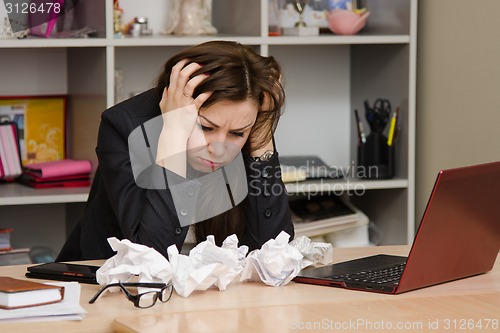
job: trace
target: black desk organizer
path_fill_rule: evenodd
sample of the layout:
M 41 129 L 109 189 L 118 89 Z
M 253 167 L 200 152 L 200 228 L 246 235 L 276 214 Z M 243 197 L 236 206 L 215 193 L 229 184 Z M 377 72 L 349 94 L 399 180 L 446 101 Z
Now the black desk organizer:
M 382 133 L 378 133 L 374 132 L 367 136 L 365 142 L 358 145 L 358 168 L 357 172 L 358 178 L 375 179 L 389 179 L 394 177 L 395 171 L 395 145 L 388 146 L 387 139 Z
M 365 138 L 364 132 L 362 126 L 357 110 L 355 110 L 355 114 L 358 125 L 358 159 L 357 178 L 374 179 L 389 179 L 394 177 L 395 171 L 395 144 L 399 130 L 399 106 L 394 113 L 391 108 L 391 104 L 388 99 L 378 98 L 373 105 L 369 104 L 368 100 L 364 100 L 365 116 L 370 128 L 370 134 Z M 383 133 L 388 130 L 391 140 Z

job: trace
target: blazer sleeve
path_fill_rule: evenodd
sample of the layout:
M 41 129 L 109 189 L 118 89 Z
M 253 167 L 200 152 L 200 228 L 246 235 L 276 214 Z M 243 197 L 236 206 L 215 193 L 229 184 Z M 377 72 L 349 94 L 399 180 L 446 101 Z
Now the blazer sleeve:
M 98 157 L 99 167 L 106 192 L 123 236 L 133 242 L 146 245 L 154 248 L 167 257 L 167 247 L 175 243 L 180 250 L 189 228 L 181 228 L 176 213 L 174 203 L 168 189 L 149 189 L 138 186 L 133 174 L 128 144 L 128 136 L 136 126 L 126 111 L 114 108 L 103 113 L 99 130 L 96 152 Z M 158 168 L 152 161 L 150 169 Z
M 287 232 L 290 236 L 290 242 L 294 236 L 294 229 L 288 202 L 288 195 L 285 187 L 281 179 L 281 170 L 277 150 L 269 161 L 254 161 L 249 155 L 245 154 L 244 158 L 248 181 L 248 196 L 247 225 L 243 243 L 249 246 L 249 251 L 259 248 L 270 239 L 277 237 L 281 231 Z

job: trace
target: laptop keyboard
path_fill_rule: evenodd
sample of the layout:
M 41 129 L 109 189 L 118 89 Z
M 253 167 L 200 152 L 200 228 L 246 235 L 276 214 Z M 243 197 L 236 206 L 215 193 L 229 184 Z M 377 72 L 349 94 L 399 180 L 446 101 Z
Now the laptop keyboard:
M 333 277 L 334 280 L 345 282 L 354 282 L 369 283 L 378 284 L 393 283 L 397 283 L 401 277 L 403 271 L 405 266 L 405 262 L 392 267 L 389 267 L 377 270 L 368 270 L 350 274 L 338 275 Z

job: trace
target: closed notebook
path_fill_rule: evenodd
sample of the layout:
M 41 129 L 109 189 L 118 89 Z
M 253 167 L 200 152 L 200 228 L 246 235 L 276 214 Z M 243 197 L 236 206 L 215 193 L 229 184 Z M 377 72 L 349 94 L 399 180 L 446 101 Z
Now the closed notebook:
M 63 160 L 47 162 L 34 164 L 24 165 L 24 173 L 33 177 L 39 178 L 41 180 L 49 179 L 53 180 L 57 177 L 65 177 L 75 175 L 81 176 L 83 174 L 89 174 L 91 171 L 91 162 L 87 160 L 78 160 L 67 159 Z
M 35 188 L 50 188 L 67 187 L 65 188 L 72 187 L 86 187 L 90 186 L 90 180 L 88 176 L 85 178 L 80 178 L 80 174 L 78 178 L 75 178 L 67 176 L 63 176 L 58 180 L 51 179 L 50 181 L 43 180 L 40 178 L 33 178 L 28 175 L 24 174 L 16 179 L 23 184 Z
M 0 308 L 5 309 L 12 309 L 49 304 L 62 301 L 64 297 L 64 287 L 60 286 L 56 286 L 30 281 L 22 280 L 4 276 L 0 276 Z

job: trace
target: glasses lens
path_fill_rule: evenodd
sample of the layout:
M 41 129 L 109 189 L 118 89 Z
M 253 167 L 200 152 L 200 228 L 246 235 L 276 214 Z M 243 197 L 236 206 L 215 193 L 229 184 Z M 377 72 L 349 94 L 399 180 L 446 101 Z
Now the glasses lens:
M 150 291 L 152 292 L 148 292 L 138 295 L 139 298 L 138 305 L 141 308 L 147 308 L 152 306 L 156 303 L 157 297 L 157 292 L 155 291 Z
M 172 285 L 168 285 L 168 286 L 162 289 L 161 292 L 161 296 L 160 300 L 163 302 L 167 302 L 170 298 L 172 294 L 173 287 Z

